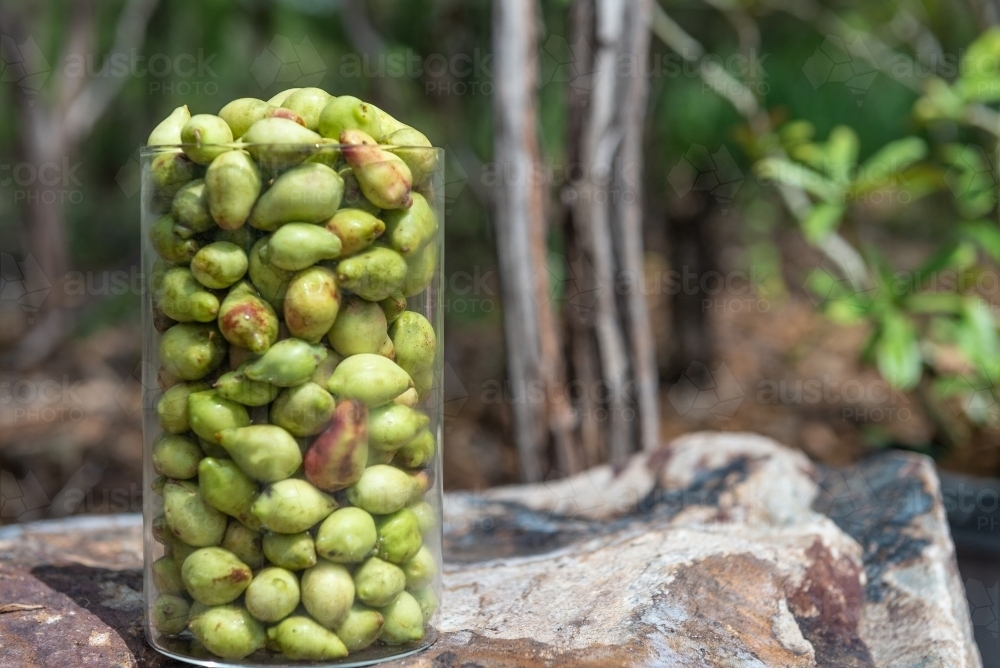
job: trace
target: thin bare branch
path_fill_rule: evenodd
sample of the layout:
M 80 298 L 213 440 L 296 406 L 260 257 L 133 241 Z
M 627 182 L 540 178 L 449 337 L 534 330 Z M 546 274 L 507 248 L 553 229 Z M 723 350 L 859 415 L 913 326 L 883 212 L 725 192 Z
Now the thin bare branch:
M 704 54 L 704 50 L 701 44 L 691 36 L 667 14 L 659 4 L 654 2 L 652 6 L 652 13 L 651 28 L 654 34 L 689 62 L 697 62 Z
M 613 462 L 623 461 L 632 449 L 632 435 L 629 422 L 621 418 L 627 410 L 626 394 L 630 362 L 624 334 L 621 327 L 614 287 L 616 283 L 615 241 L 611 232 L 612 213 L 605 203 L 609 199 L 601 196 L 606 186 L 601 183 L 603 175 L 613 175 L 625 132 L 616 113 L 621 102 L 617 66 L 625 23 L 626 8 L 631 4 L 614 0 L 596 0 L 596 43 L 593 56 L 594 84 L 589 97 L 589 113 L 584 123 L 581 142 L 581 160 L 584 170 L 593 176 L 582 185 L 578 194 L 575 218 L 581 225 L 586 251 L 592 262 L 596 285 L 601 286 L 596 295 L 596 331 L 603 378 L 609 395 L 608 410 L 613 419 L 608 423 L 608 455 Z
M 81 72 L 79 76 L 68 77 L 65 65 L 67 58 L 75 55 L 92 53 L 95 49 L 97 14 L 94 0 L 83 0 L 73 5 L 68 30 L 69 34 L 56 60 L 57 66 L 52 73 L 52 87 L 55 93 L 54 113 L 57 119 L 61 120 L 73 102 L 79 95 L 87 83 L 86 72 Z
M 625 81 L 624 105 L 621 110 L 621 121 L 624 131 L 620 164 L 626 167 L 617 171 L 619 175 L 631 172 L 635 182 L 628 182 L 626 177 L 619 179 L 622 193 L 615 200 L 617 210 L 612 219 L 613 229 L 621 240 L 619 266 L 622 271 L 644 271 L 642 223 L 643 219 L 643 206 L 642 169 L 644 121 L 648 91 L 648 79 L 642 75 L 642 67 Z M 639 421 L 638 435 L 641 448 L 647 452 L 655 450 L 659 445 L 658 379 L 656 353 L 645 295 L 637 287 L 626 294 L 626 310 Z M 650 39 L 649 23 L 652 0 L 636 0 L 630 4 L 626 22 L 625 46 L 630 49 L 631 62 L 642 63 L 648 55 Z M 640 285 L 642 281 L 638 280 L 633 285 Z
M 66 112 L 63 122 L 64 134 L 69 145 L 75 145 L 89 134 L 96 122 L 102 117 L 108 106 L 127 81 L 127 77 L 111 76 L 109 72 L 102 71 L 102 75 L 95 78 L 72 100 Z M 140 49 L 145 40 L 148 23 L 160 0 L 129 0 L 123 9 L 116 26 L 115 38 L 110 54 L 125 54 Z M 110 59 L 105 63 L 105 68 L 110 68 Z
M 521 477 L 526 482 L 540 482 L 544 473 L 544 449 L 548 440 L 547 392 L 541 343 L 543 335 L 540 312 L 548 307 L 543 198 L 539 185 L 532 177 L 539 162 L 539 148 L 536 124 L 534 54 L 537 47 L 537 18 L 534 0 L 509 0 L 495 3 L 493 9 L 493 42 L 495 55 L 496 93 L 494 100 L 495 125 L 494 153 L 501 177 L 495 202 L 495 223 L 500 271 L 504 300 L 504 322 L 509 380 L 512 386 L 514 434 L 519 453 Z M 543 397 L 534 396 L 542 389 Z

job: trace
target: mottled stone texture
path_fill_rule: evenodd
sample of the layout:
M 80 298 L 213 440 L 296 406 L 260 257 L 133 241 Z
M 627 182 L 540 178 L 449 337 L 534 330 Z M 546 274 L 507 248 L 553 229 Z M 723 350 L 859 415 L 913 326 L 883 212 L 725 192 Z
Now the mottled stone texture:
M 888 451 L 849 469 L 825 470 L 771 440 L 749 434 L 700 433 L 680 438 L 651 457 L 637 456 L 620 472 L 604 466 L 576 477 L 541 485 L 500 488 L 482 495 L 452 494 L 446 498 L 446 589 L 438 625 L 442 637 L 429 651 L 391 665 L 427 668 L 498 668 L 518 666 L 723 666 L 957 668 L 980 666 L 932 463 L 921 456 Z M 144 645 L 140 622 L 141 532 L 125 520 L 121 527 L 82 528 L 71 522 L 54 534 L 36 526 L 0 542 L 0 666 L 173 666 Z

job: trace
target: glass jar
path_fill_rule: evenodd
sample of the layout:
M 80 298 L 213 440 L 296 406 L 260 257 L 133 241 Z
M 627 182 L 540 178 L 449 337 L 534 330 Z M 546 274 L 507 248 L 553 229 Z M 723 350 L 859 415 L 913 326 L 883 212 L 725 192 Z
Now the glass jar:
M 317 661 L 340 666 L 367 665 L 417 652 L 433 643 L 441 567 L 442 314 L 438 297 L 443 263 L 443 151 L 420 147 L 246 144 L 151 147 L 142 150 L 142 265 L 146 286 L 143 304 L 145 631 L 151 645 L 168 656 L 203 666 L 290 666 Z

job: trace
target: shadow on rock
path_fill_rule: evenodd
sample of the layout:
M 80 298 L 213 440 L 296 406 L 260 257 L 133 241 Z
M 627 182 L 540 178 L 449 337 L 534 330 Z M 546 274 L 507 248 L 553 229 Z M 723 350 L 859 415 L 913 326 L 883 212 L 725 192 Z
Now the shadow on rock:
M 78 605 L 96 616 L 108 627 L 118 634 L 135 657 L 158 656 L 146 643 L 143 632 L 142 574 L 139 569 L 116 570 L 98 568 L 77 564 L 65 565 L 44 565 L 35 567 L 30 571 L 33 576 L 52 589 L 70 598 Z

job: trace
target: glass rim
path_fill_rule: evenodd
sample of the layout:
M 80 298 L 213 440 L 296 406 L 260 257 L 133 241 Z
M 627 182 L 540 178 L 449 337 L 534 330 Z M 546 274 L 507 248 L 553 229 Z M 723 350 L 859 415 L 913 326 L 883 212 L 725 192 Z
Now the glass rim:
M 334 149 L 355 148 L 360 145 L 349 145 L 337 143 L 263 142 L 246 143 L 237 141 L 236 142 L 216 144 L 169 144 L 139 147 L 140 155 L 154 155 L 182 151 L 186 148 L 224 148 L 228 150 L 244 150 L 254 147 L 279 147 L 285 149 Z M 374 144 L 379 148 L 390 150 L 411 150 L 443 152 L 444 148 L 432 146 L 399 145 L 391 144 Z

